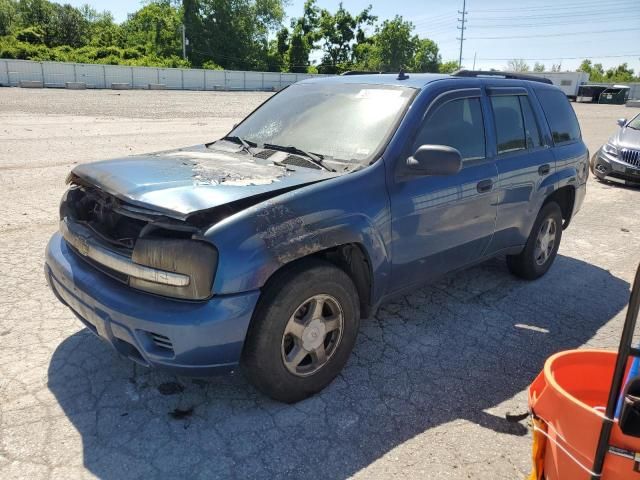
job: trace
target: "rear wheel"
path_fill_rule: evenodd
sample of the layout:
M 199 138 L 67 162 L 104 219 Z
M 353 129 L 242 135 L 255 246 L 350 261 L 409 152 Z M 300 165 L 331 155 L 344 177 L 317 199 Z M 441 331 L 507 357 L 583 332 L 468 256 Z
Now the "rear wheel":
M 559 205 L 555 202 L 549 202 L 543 206 L 538 215 L 524 249 L 520 254 L 507 256 L 507 264 L 511 272 L 515 275 L 528 280 L 534 280 L 545 274 L 555 260 L 562 236 L 562 214 Z
M 345 272 L 331 264 L 320 260 L 306 260 L 270 280 L 264 291 L 247 337 L 243 358 L 243 364 L 249 378 L 258 389 L 276 400 L 291 403 L 301 400 L 321 390 L 331 382 L 343 368 L 355 343 L 359 325 L 359 301 L 357 292 L 351 280 Z

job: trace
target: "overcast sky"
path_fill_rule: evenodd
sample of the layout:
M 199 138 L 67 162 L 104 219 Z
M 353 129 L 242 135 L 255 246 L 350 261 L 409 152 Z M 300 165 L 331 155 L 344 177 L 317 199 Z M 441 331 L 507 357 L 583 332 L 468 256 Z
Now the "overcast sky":
M 563 69 L 575 70 L 583 58 L 592 58 L 595 63 L 602 63 L 605 68 L 627 62 L 636 72 L 640 72 L 640 0 L 555 0 L 518 0 L 468 0 L 466 9 L 468 20 L 463 53 L 463 65 L 468 68 L 473 67 L 474 54 L 477 54 L 476 69 L 504 68 L 509 58 L 523 58 L 532 66 L 537 61 L 548 66 L 561 62 Z M 372 3 L 374 14 L 383 20 L 398 14 L 413 22 L 419 35 L 433 39 L 438 43 L 444 60 L 457 60 L 459 53 L 458 11 L 462 9 L 462 0 L 383 0 L 344 0 L 343 5 L 354 14 Z M 70 3 L 77 6 L 87 3 L 99 10 L 110 10 L 118 22 L 125 20 L 128 13 L 135 11 L 143 3 L 136 0 L 65 0 L 58 3 Z M 288 18 L 301 15 L 304 0 L 290 0 L 287 9 Z M 340 0 L 318 0 L 318 6 L 335 11 Z M 311 58 L 317 60 L 320 54 L 316 53 Z

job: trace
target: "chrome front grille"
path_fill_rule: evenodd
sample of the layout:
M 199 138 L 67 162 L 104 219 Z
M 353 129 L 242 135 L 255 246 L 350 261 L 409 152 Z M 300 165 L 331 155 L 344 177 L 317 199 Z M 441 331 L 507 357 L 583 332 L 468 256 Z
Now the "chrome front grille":
M 623 148 L 621 151 L 621 158 L 624 162 L 636 167 L 640 167 L 640 150 L 638 150 Z

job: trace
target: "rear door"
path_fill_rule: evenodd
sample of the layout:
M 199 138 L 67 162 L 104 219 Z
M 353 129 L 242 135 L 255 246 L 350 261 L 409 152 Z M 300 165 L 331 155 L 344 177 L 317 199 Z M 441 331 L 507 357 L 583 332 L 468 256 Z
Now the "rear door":
M 493 121 L 495 144 L 495 161 L 498 172 L 498 180 L 497 184 L 498 200 L 496 228 L 488 253 L 494 253 L 503 249 L 524 244 L 528 235 L 531 217 L 536 215 L 540 205 L 537 198 L 545 194 L 539 189 L 543 184 L 555 171 L 555 159 L 550 147 L 550 140 L 540 119 L 540 114 L 536 99 L 529 96 L 529 91 L 523 87 L 486 87 Z
M 463 158 L 463 168 L 458 174 L 447 176 L 420 176 L 392 179 L 389 186 L 392 220 L 393 285 L 396 290 L 437 277 L 442 274 L 468 264 L 481 257 L 492 237 L 495 223 L 497 194 L 495 188 L 497 173 L 493 158 L 487 155 L 485 127 L 486 115 L 480 87 L 446 92 L 431 102 L 416 133 L 406 146 L 403 155 L 396 160 L 401 162 L 414 153 L 419 146 L 429 144 L 452 146 L 460 151 Z

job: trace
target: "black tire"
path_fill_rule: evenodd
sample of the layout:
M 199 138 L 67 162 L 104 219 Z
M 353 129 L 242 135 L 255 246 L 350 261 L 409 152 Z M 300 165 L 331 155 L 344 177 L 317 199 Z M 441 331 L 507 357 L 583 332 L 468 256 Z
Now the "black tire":
M 562 213 L 560 207 L 556 202 L 550 201 L 543 206 L 538 215 L 532 229 L 524 249 L 520 254 L 507 256 L 507 265 L 512 274 L 524 279 L 530 280 L 534 280 L 544 275 L 554 262 L 561 241 L 562 233 Z M 543 225 L 546 225 L 548 220 L 552 220 L 555 224 L 555 240 L 543 263 L 539 263 L 541 259 L 536 253 L 537 242 L 539 234 Z
M 316 259 L 308 259 L 301 262 L 271 278 L 263 292 L 249 329 L 243 353 L 242 364 L 251 382 L 261 391 L 273 399 L 288 403 L 294 403 L 310 396 L 326 387 L 341 371 L 348 359 L 355 343 L 359 327 L 360 311 L 357 290 L 347 273 L 328 262 Z M 316 296 L 330 298 L 331 305 L 338 306 L 343 319 L 340 335 L 332 346 L 332 352 L 317 371 L 301 376 L 290 371 L 292 363 L 285 364 L 286 343 L 292 341 L 290 336 L 286 338 L 285 332 L 293 315 L 301 311 L 306 300 Z M 312 364 L 315 360 L 310 355 L 304 359 Z M 327 333 L 323 343 L 333 334 Z M 294 341 L 299 343 L 302 338 L 294 337 Z

